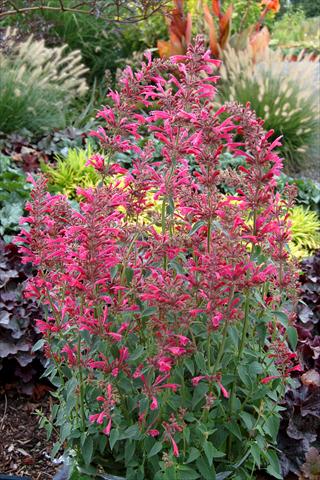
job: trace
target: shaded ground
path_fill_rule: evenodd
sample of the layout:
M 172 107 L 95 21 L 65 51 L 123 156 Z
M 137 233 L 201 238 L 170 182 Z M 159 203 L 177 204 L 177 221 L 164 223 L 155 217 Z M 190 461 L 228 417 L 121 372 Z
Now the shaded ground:
M 48 395 L 39 400 L 19 396 L 14 392 L 6 392 L 0 390 L 0 474 L 13 474 L 17 476 L 28 475 L 34 480 L 51 480 L 59 467 L 52 464 L 47 456 L 52 448 L 52 442 L 47 442 L 45 430 L 39 428 L 39 418 L 35 410 L 41 410 L 46 414 L 50 407 L 50 400 Z

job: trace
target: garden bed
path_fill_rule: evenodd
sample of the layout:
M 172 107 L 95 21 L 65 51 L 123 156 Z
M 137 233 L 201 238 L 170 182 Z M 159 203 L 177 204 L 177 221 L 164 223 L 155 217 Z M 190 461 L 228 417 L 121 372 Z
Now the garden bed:
M 36 411 L 41 410 L 45 414 L 49 414 L 51 400 L 48 395 L 40 399 L 33 398 L 22 396 L 17 396 L 17 392 L 13 390 L 7 393 L 1 392 L 0 405 L 0 435 L 2 439 L 0 447 L 0 474 L 9 474 L 19 476 L 29 476 L 34 480 L 45 480 L 52 479 L 59 467 L 53 464 L 49 456 L 52 445 L 52 441 L 47 441 L 45 431 L 39 428 L 39 419 Z M 36 390 L 40 394 L 41 388 Z

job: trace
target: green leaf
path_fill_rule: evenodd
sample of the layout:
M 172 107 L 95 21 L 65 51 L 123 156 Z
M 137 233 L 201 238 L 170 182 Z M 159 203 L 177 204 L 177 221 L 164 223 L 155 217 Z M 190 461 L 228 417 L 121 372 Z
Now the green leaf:
M 279 429 L 280 424 L 280 420 L 279 416 L 273 414 L 267 418 L 263 427 L 264 431 L 268 433 L 271 437 L 273 441 L 276 441 Z
M 135 361 L 143 355 L 145 351 L 144 347 L 141 345 L 142 346 L 138 346 L 132 354 L 130 354 L 130 358 L 129 356 L 130 361 Z
M 85 440 L 81 451 L 84 462 L 87 466 L 91 464 L 93 453 L 93 440 L 91 436 L 87 436 L 86 440 Z
M 69 422 L 65 422 L 67 423 L 64 423 L 61 429 L 60 434 L 60 440 L 62 443 L 69 437 L 71 430 L 72 427 L 70 423 Z
M 185 462 L 186 464 L 191 463 L 198 458 L 201 454 L 199 450 L 197 448 L 193 447 L 190 449 L 190 453 L 188 458 L 186 462 Z
M 184 364 L 187 368 L 192 376 L 194 376 L 195 371 L 194 364 L 193 360 L 189 358 L 188 358 L 184 360 Z
M 184 274 L 185 272 L 185 271 L 182 265 L 178 260 L 175 259 L 170 262 L 170 266 L 175 270 L 177 274 Z
M 217 474 L 216 475 L 216 480 L 223 480 L 229 477 L 233 472 L 231 471 L 226 471 L 224 472 L 220 472 Z
M 125 275 L 127 283 L 127 285 L 130 285 L 133 278 L 134 272 L 132 268 L 128 267 L 125 270 Z
M 229 327 L 229 328 L 228 332 L 232 342 L 235 347 L 238 348 L 239 338 L 239 332 L 237 328 L 235 327 Z
M 62 447 L 62 443 L 60 442 L 55 442 L 52 449 L 51 454 L 52 457 L 54 458 L 57 454 L 61 448 Z
M 174 199 L 173 197 L 169 197 L 169 199 L 166 211 L 168 215 L 172 215 L 174 212 L 175 208 Z
M 42 349 L 43 345 L 45 344 L 45 340 L 43 339 L 41 339 L 37 341 L 34 345 L 32 349 L 32 352 L 35 352 L 41 349 Z
M 137 444 L 133 441 L 130 440 L 126 442 L 125 449 L 125 463 L 127 466 L 132 458 L 133 458 L 135 450 L 136 445 Z
M 246 365 L 242 365 L 238 367 L 238 373 L 240 378 L 243 383 L 247 388 L 251 389 L 252 383 L 251 377 L 249 371 L 249 367 Z
M 195 389 L 194 392 L 192 400 L 192 409 L 195 409 L 199 402 L 203 400 L 205 395 L 208 391 L 208 386 L 206 383 L 202 382 L 200 382 Z
M 277 454 L 272 450 L 270 450 L 266 452 L 265 456 L 269 462 L 269 464 L 267 468 L 267 472 L 274 477 L 280 480 L 284 479 L 283 478 L 281 471 L 280 463 Z
M 198 472 L 197 472 L 193 469 L 192 468 L 185 465 L 180 465 L 179 467 L 180 479 L 183 480 L 195 480 L 199 478 L 200 478 L 200 476 Z
M 255 463 L 256 464 L 259 469 L 261 464 L 260 459 L 260 450 L 259 446 L 255 443 L 251 445 L 250 451 Z
M 235 436 L 238 440 L 242 441 L 242 435 L 239 427 L 238 424 L 234 423 L 225 423 L 225 425 L 224 425 L 227 430 Z
M 274 311 L 273 314 L 279 319 L 281 324 L 286 327 L 288 326 L 288 317 L 284 312 L 278 311 Z
M 192 226 L 192 227 L 189 233 L 190 237 L 191 236 L 199 230 L 202 226 L 206 225 L 206 223 L 202 220 L 198 221 Z
M 111 450 L 112 450 L 114 446 L 119 439 L 120 435 L 120 433 L 118 429 L 113 428 L 110 433 L 109 440 L 109 442 Z
M 205 441 L 203 445 L 203 449 L 207 458 L 209 465 L 211 466 L 213 462 L 213 448 L 214 448 L 211 442 Z
M 206 370 L 206 364 L 205 359 L 203 353 L 198 351 L 195 355 L 195 361 L 198 368 L 200 372 L 200 373 L 204 373 Z
M 255 361 L 249 364 L 249 371 L 251 376 L 253 376 L 257 374 L 262 374 L 264 371 L 262 366 L 259 362 Z
M 239 415 L 247 429 L 248 430 L 250 431 L 253 428 L 255 421 L 254 417 L 247 412 L 241 412 Z
M 208 441 L 205 441 L 203 445 L 203 448 L 207 458 L 209 465 L 211 466 L 214 458 L 221 458 L 225 456 L 225 453 L 220 451 L 216 449 L 212 443 Z
M 65 413 L 68 417 L 70 415 L 76 404 L 77 400 L 77 399 L 75 395 L 69 395 L 66 402 L 65 409 Z
M 148 454 L 148 458 L 150 458 L 160 452 L 162 448 L 162 443 L 159 441 L 157 441 L 153 446 L 149 452 Z
M 158 310 L 154 307 L 148 307 L 144 309 L 141 313 L 141 317 L 143 318 L 147 317 L 146 318 L 156 313 L 157 311 Z
M 108 439 L 109 438 L 105 435 L 100 435 L 99 442 L 99 450 L 102 456 L 105 450 Z
M 135 424 L 127 428 L 121 435 L 121 439 L 133 439 L 138 440 L 140 436 L 139 428 L 138 425 Z
M 74 468 L 71 473 L 70 477 L 68 477 L 68 480 L 88 480 L 88 477 L 81 474 L 77 468 Z
M 292 350 L 295 350 L 297 346 L 298 338 L 298 336 L 296 328 L 292 326 L 289 326 L 287 329 L 287 334 L 289 343 Z
M 199 457 L 196 461 L 196 465 L 204 480 L 215 480 L 216 478 L 215 471 L 213 465 L 211 468 L 207 461 L 205 457 Z

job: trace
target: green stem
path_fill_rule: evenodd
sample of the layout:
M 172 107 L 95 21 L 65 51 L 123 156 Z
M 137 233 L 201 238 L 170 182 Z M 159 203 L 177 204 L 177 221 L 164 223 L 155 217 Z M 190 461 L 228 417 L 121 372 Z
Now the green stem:
M 84 392 L 83 375 L 81 363 L 81 339 L 80 332 L 78 336 L 77 357 L 79 374 L 80 388 L 80 411 L 81 415 L 82 431 L 85 431 L 86 422 L 85 421 L 84 399 Z
M 247 291 L 245 301 L 245 308 L 244 310 L 245 314 L 243 327 L 241 341 L 239 349 L 237 358 L 237 362 L 238 362 L 242 359 L 241 358 L 243 351 L 246 337 L 250 323 L 249 320 L 249 306 L 250 308 L 249 301 L 249 294 Z
M 241 339 L 237 357 L 236 361 L 236 365 L 235 370 L 241 360 L 241 359 L 248 330 L 250 322 L 249 321 L 249 294 L 247 291 L 245 302 L 245 314 L 243 326 Z M 232 390 L 230 398 L 230 417 L 232 413 L 233 396 L 234 397 L 237 380 L 235 379 L 232 386 Z
M 222 341 L 219 348 L 213 371 L 216 372 L 219 370 L 220 363 L 223 355 L 226 342 L 229 323 L 229 312 L 234 295 L 235 289 L 234 285 L 230 291 L 228 304 L 227 311 L 227 317 L 225 321 L 222 333 Z
M 208 253 L 210 253 L 211 239 L 211 233 L 212 229 L 211 218 L 209 218 L 207 228 L 207 249 Z
M 212 373 L 211 372 L 211 340 L 210 331 L 208 334 L 207 345 L 207 349 L 208 365 L 208 372 Z
M 222 340 L 219 349 L 218 353 L 214 366 L 214 372 L 217 372 L 219 369 L 220 363 L 223 355 L 227 337 L 227 332 L 229 324 L 228 320 L 226 318 L 224 325 L 222 333 Z
M 250 308 L 249 300 L 250 298 L 248 290 L 246 293 L 244 311 L 244 319 L 241 339 L 237 357 L 233 374 L 235 375 L 237 367 L 238 367 L 241 360 L 246 338 L 250 323 L 249 318 L 249 306 Z M 236 390 L 237 382 L 237 377 L 235 377 L 232 386 L 229 405 L 230 405 L 229 412 L 229 418 L 231 418 L 233 411 L 233 404 Z M 228 457 L 231 453 L 232 443 L 232 436 L 230 435 L 228 443 Z
M 165 236 L 166 232 L 166 199 L 165 195 L 162 202 L 161 217 L 162 231 L 162 235 Z M 168 264 L 167 266 L 168 261 L 167 256 L 165 253 L 163 260 L 163 267 L 166 271 Z

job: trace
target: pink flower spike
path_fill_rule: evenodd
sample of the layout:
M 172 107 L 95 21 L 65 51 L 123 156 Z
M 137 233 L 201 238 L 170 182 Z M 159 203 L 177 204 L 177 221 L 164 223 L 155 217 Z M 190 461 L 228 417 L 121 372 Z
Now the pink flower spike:
M 155 437 L 159 436 L 160 432 L 156 429 L 152 429 L 148 431 L 147 434 L 152 437 L 154 438 Z

